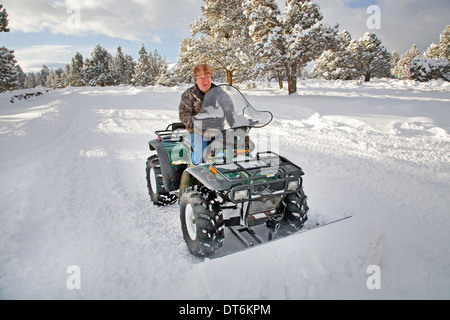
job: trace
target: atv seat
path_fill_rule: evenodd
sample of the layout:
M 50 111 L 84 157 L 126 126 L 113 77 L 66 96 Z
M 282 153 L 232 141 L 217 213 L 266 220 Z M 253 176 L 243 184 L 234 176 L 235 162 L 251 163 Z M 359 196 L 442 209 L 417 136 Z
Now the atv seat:
M 179 122 L 175 123 L 173 123 L 168 126 L 166 130 L 170 130 L 169 129 L 171 126 L 171 131 L 176 131 L 182 129 L 186 129 L 186 127 L 183 123 Z

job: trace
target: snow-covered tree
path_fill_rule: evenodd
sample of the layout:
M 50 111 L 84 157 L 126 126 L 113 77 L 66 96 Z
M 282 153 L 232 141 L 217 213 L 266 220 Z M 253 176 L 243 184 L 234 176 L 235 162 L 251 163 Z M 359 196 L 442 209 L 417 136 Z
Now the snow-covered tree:
M 322 77 L 329 80 L 338 80 L 336 79 L 346 80 L 355 79 L 364 76 L 365 81 L 369 81 L 373 77 L 389 77 L 390 73 L 392 57 L 386 50 L 376 35 L 372 33 L 366 33 L 360 40 L 352 40 L 349 32 L 345 31 L 337 36 L 338 42 L 337 46 L 332 50 L 325 51 L 316 62 L 310 74 L 315 77 Z
M 20 65 L 16 65 L 15 68 L 17 72 L 17 82 L 18 82 L 16 87 L 17 89 L 21 89 L 25 87 L 26 74 L 23 71 L 23 70 Z
M 8 15 L 6 11 L 6 9 L 4 9 L 2 4 L 0 4 L 0 32 L 9 32 L 10 30 L 8 27 Z
M 450 82 L 450 64 L 446 57 L 436 59 L 423 57 L 416 57 L 412 62 L 410 70 L 411 79 L 420 81 L 425 82 L 432 80 L 443 79 Z
M 211 65 L 214 70 L 222 70 L 226 75 L 226 82 L 231 85 L 233 82 L 233 77 L 241 77 L 250 70 L 253 60 L 251 56 L 251 40 L 248 33 L 248 22 L 243 13 L 242 4 L 243 0 L 203 0 L 206 4 L 201 7 L 202 17 L 196 21 L 191 26 L 191 33 L 194 38 L 194 46 L 188 49 L 190 64 L 207 63 Z
M 36 87 L 40 85 L 38 77 L 35 73 L 31 72 L 28 72 L 25 77 L 24 88 L 27 89 L 31 89 Z
M 148 58 L 150 63 L 151 71 L 150 71 L 152 75 L 155 80 L 155 82 L 157 82 L 160 75 L 168 70 L 166 59 L 159 54 L 157 50 L 153 50 L 155 51 L 153 53 L 149 52 Z
M 288 90 L 289 94 L 297 92 L 297 80 L 298 70 L 305 67 L 307 64 L 317 58 L 325 50 L 329 49 L 335 45 L 335 38 L 338 26 L 332 27 L 322 25 L 323 16 L 321 15 L 319 6 L 310 0 L 286 0 L 286 5 L 283 13 L 280 12 L 275 1 L 266 0 L 264 1 L 246 1 L 244 4 L 245 13 L 251 24 L 249 29 L 258 51 L 258 56 L 270 62 L 271 67 L 278 68 L 278 66 L 283 65 L 288 81 Z M 273 55 L 273 62 L 268 58 Z M 271 12 L 273 16 L 269 18 Z
M 430 59 L 439 59 L 441 55 L 440 46 L 434 43 L 432 43 L 428 48 L 426 52 L 424 53 L 424 57 Z
M 421 55 L 415 44 L 414 44 L 412 48 L 406 51 L 404 55 L 402 55 L 396 66 L 392 69 L 392 72 L 393 76 L 399 79 L 410 79 L 411 77 L 411 73 L 410 71 L 413 60 Z
M 54 89 L 63 88 L 65 87 L 65 84 L 66 80 L 64 71 L 61 67 L 55 70 L 56 71 L 51 70 L 46 82 L 46 87 Z
M 352 51 L 354 68 L 360 77 L 364 75 L 365 81 L 369 81 L 373 77 L 388 77 L 390 74 L 391 66 L 390 62 L 391 60 L 391 56 L 382 44 L 380 39 L 373 33 L 366 33 L 362 38 L 357 41 L 353 40 L 349 47 Z
M 18 71 L 16 68 L 16 62 L 13 49 L 12 51 L 3 46 L 0 49 L 0 92 L 11 90 L 18 86 Z
M 91 54 L 91 58 L 85 60 L 83 72 L 85 82 L 92 86 L 105 86 L 113 84 L 113 78 L 112 73 L 110 69 L 110 61 L 112 58 L 111 54 L 104 48 L 99 45 L 97 45 L 94 50 Z
M 180 47 L 180 51 L 179 52 L 177 61 L 177 65 L 174 71 L 174 73 L 178 79 L 179 82 L 184 83 L 193 83 L 194 81 L 193 74 L 193 70 L 195 66 L 194 62 L 191 58 L 193 50 L 192 49 L 195 45 L 195 40 L 191 37 L 182 40 Z
M 439 44 L 432 43 L 422 57 L 418 54 L 410 63 L 410 78 L 414 80 L 423 81 L 423 82 L 435 79 L 443 79 L 450 82 L 450 64 L 449 60 L 450 48 L 450 26 L 447 26 L 445 30 L 441 34 Z
M 394 76 L 394 69 L 395 67 L 398 63 L 400 59 L 400 55 L 396 52 L 398 51 L 393 51 L 391 55 L 391 76 Z
M 72 86 L 76 87 L 80 87 L 84 85 L 83 74 L 84 63 L 83 62 L 83 57 L 81 53 L 77 52 L 73 58 L 72 59 L 72 63 L 70 67 L 69 76 L 68 74 L 69 85 Z
M 450 25 L 448 25 L 445 30 L 441 33 L 440 38 L 439 44 L 440 52 L 440 57 L 447 58 L 450 62 Z
M 353 54 L 349 47 L 352 40 L 351 34 L 347 31 L 344 31 L 337 35 L 338 43 L 336 47 L 332 50 L 327 50 L 323 52 L 319 58 L 315 61 L 315 65 L 311 71 L 311 76 L 323 78 L 329 80 L 348 80 L 356 78 L 358 74 L 354 67 Z
M 168 87 L 172 87 L 177 85 L 178 81 L 176 75 L 168 68 L 167 64 L 163 64 L 165 65 L 161 65 L 160 70 L 159 76 L 158 77 L 157 84 L 160 85 Z
M 135 72 L 134 77 L 132 80 L 132 84 L 139 86 L 147 86 L 154 85 L 157 83 L 162 71 L 167 69 L 167 64 L 166 60 L 162 56 L 158 54 L 157 49 L 152 53 L 148 53 L 143 43 L 139 52 L 139 58 L 137 63 L 135 66 Z
M 152 73 L 152 67 L 150 63 L 149 55 L 143 43 L 139 52 L 139 58 L 137 64 L 135 68 L 135 74 L 132 83 L 137 86 L 148 86 L 152 85 L 156 82 Z
M 281 13 L 275 0 L 247 0 L 243 2 L 244 13 L 250 23 L 249 29 L 249 33 L 254 43 L 253 47 L 256 53 L 255 56 L 256 62 L 253 70 L 255 75 L 272 74 L 276 74 L 279 82 L 280 89 L 283 89 L 282 75 L 285 70 L 285 57 L 287 53 L 280 19 Z
M 120 45 L 117 49 L 116 56 L 112 59 L 112 63 L 111 67 L 115 84 L 130 84 L 133 77 L 134 73 L 135 64 L 132 57 L 129 55 L 124 55 Z
M 38 73 L 39 85 L 45 87 L 47 80 L 48 77 L 50 73 L 50 69 L 45 65 L 43 65 L 39 74 Z
M 435 79 L 443 79 L 450 82 L 450 64 L 449 60 L 450 48 L 450 26 L 447 26 L 440 36 L 439 45 L 432 43 L 422 57 L 418 56 L 413 59 L 410 66 L 410 75 L 411 79 L 421 81 L 423 82 Z

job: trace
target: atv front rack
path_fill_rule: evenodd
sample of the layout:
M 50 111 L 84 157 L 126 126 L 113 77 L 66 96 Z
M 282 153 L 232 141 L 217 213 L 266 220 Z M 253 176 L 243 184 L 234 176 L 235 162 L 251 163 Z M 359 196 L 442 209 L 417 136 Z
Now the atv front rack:
M 267 177 L 273 177 L 277 175 L 289 176 L 290 175 L 304 175 L 302 169 L 287 159 L 271 151 L 257 153 L 256 158 L 247 158 L 243 161 L 239 161 L 239 160 L 228 163 L 214 163 L 211 165 L 216 171 L 220 173 L 225 180 L 239 183 L 241 179 L 247 181 L 257 179 L 259 175 L 263 174 Z
M 301 177 L 304 173 L 301 168 L 285 158 L 271 151 L 257 153 L 256 158 L 249 158 L 244 161 L 240 161 L 224 164 L 212 164 L 210 170 L 222 179 L 230 183 L 234 186 L 231 190 L 229 197 L 233 203 L 240 203 L 277 196 L 283 196 L 290 193 L 295 193 L 301 189 L 303 180 Z

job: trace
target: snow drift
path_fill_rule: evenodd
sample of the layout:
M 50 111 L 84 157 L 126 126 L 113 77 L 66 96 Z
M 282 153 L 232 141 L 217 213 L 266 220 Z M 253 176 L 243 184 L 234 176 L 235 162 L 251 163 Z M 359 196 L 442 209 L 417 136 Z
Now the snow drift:
M 274 115 L 273 124 L 251 132 L 260 143 L 274 143 L 281 154 L 302 167 L 306 173 L 304 184 L 310 208 L 309 217 L 323 222 L 350 213 L 353 217 L 345 221 L 215 260 L 199 260 L 189 254 L 181 234 L 178 205 L 155 208 L 149 200 L 145 177 L 145 162 L 150 153 L 147 142 L 155 137 L 154 132 L 177 120 L 179 99 L 186 86 L 172 88 L 148 87 L 67 88 L 48 92 L 41 96 L 10 103 L 11 96 L 25 92 L 0 93 L 0 299 L 450 299 L 450 216 L 450 85 L 445 82 L 418 83 L 389 80 L 381 80 L 368 83 L 312 80 L 299 83 L 297 95 L 287 96 L 285 91 L 263 86 L 242 91 L 257 109 L 271 111 Z M 70 265 L 79 267 L 79 289 L 69 289 Z M 370 290 L 371 266 L 379 267 L 380 289 Z

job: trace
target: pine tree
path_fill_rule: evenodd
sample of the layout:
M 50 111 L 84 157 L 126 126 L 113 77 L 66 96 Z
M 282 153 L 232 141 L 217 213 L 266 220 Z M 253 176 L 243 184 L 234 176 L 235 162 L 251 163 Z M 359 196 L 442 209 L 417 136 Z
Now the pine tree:
M 62 82 L 64 87 L 68 87 L 70 85 L 69 78 L 70 76 L 71 68 L 70 64 L 66 64 L 65 66 L 64 73 L 62 75 Z
M 6 11 L 6 9 L 2 9 L 4 5 L 0 4 L 0 32 L 9 32 L 10 30 L 8 27 L 8 15 Z
M 412 48 L 406 51 L 404 55 L 403 54 L 396 66 L 392 69 L 392 73 L 396 78 L 401 79 L 409 79 L 411 78 L 411 74 L 410 69 L 414 58 L 418 57 L 421 55 L 415 44 L 414 44 Z
M 18 75 L 19 77 L 18 71 L 16 68 L 16 62 L 13 49 L 12 51 L 3 46 L 0 49 L 0 92 L 11 90 L 17 87 L 19 83 L 18 82 Z
M 39 81 L 39 85 L 43 87 L 47 86 L 46 85 L 47 79 L 50 74 L 50 69 L 45 65 L 43 65 L 40 72 L 38 76 Z
M 165 65 L 161 65 L 159 74 L 157 82 L 158 85 L 166 86 L 167 87 L 171 87 L 175 86 L 179 83 L 178 82 L 175 75 L 169 69 L 166 63 Z
M 438 59 L 441 57 L 441 53 L 440 46 L 434 43 L 432 43 L 428 48 L 426 52 L 424 53 L 424 57 L 430 59 Z
M 319 56 L 325 50 L 335 45 L 335 37 L 337 33 L 337 26 L 333 27 L 325 27 L 321 22 L 323 18 L 318 5 L 309 0 L 287 0 L 284 16 L 285 34 L 287 37 L 287 47 L 289 50 L 289 60 L 286 69 L 288 80 L 290 94 L 297 92 L 297 69 L 302 68 Z
M 253 72 L 257 75 L 270 74 L 276 74 L 279 84 L 280 89 L 283 89 L 282 75 L 285 70 L 287 49 L 286 48 L 284 35 L 282 31 L 282 23 L 279 19 L 281 13 L 275 0 L 246 0 L 243 5 L 245 14 L 250 23 L 249 29 L 249 33 L 253 41 L 253 47 L 256 52 L 255 56 L 256 62 Z
M 394 76 L 394 69 L 396 65 L 397 65 L 400 59 L 400 55 L 395 51 L 392 52 L 391 61 L 391 76 Z
M 432 43 L 422 57 L 419 55 L 413 59 L 410 65 L 410 77 L 411 79 L 425 82 L 430 80 L 441 79 L 448 81 L 450 81 L 450 64 L 449 60 L 450 46 L 450 26 L 447 26 L 440 36 L 439 45 Z
M 174 71 L 174 73 L 178 79 L 179 82 L 184 83 L 194 83 L 193 72 L 194 67 L 194 62 L 191 58 L 193 50 L 192 49 L 195 45 L 195 40 L 191 37 L 182 40 L 180 47 L 180 51 L 179 52 L 177 61 L 177 65 Z
M 27 73 L 26 76 L 24 84 L 24 88 L 29 89 L 31 89 L 36 87 L 39 85 L 39 81 L 37 76 L 35 73 L 31 72 L 29 73 Z
M 56 71 L 51 70 L 46 82 L 46 87 L 54 89 L 64 88 L 65 86 L 65 80 L 64 71 L 61 67 L 55 70 Z
M 25 84 L 26 76 L 22 69 L 20 65 L 16 65 L 15 67 L 17 74 L 17 84 L 16 89 L 20 89 L 25 88 Z
M 387 77 L 390 75 L 391 63 L 390 65 L 391 56 L 382 44 L 380 39 L 373 33 L 366 33 L 362 38 L 357 41 L 353 41 L 349 46 L 353 54 L 353 59 L 354 67 L 357 73 L 365 78 L 365 81 L 369 81 L 373 77 Z
M 136 63 L 131 55 L 125 55 L 125 63 L 124 61 L 125 66 L 123 70 L 124 73 L 122 79 L 122 84 L 131 84 L 131 82 L 134 76 Z
M 161 74 L 162 73 L 166 72 L 167 68 L 167 63 L 165 58 L 160 55 L 159 54 L 155 49 L 153 53 L 149 53 L 148 57 L 150 65 L 150 73 L 156 84 Z
M 83 70 L 85 82 L 92 86 L 107 86 L 113 84 L 113 77 L 110 68 L 110 61 L 112 58 L 111 54 L 104 48 L 99 45 L 97 45 L 94 50 L 91 54 L 91 59 L 86 59 Z
M 111 69 L 113 74 L 114 82 L 116 84 L 130 84 L 134 74 L 134 70 L 135 64 L 131 56 L 123 54 L 122 48 L 119 46 L 117 49 L 116 55 L 112 61 Z
M 338 45 L 332 50 L 328 50 L 324 51 L 316 62 L 311 72 L 311 76 L 323 78 L 329 80 L 350 80 L 356 78 L 358 75 L 354 65 L 354 56 L 349 47 L 352 41 L 351 35 L 348 31 L 344 31 L 337 36 Z
M 137 86 L 149 86 L 154 84 L 155 80 L 152 73 L 152 68 L 150 63 L 149 56 L 145 47 L 143 43 L 139 52 L 139 57 L 138 62 L 135 68 L 135 75 L 132 81 L 133 84 Z
M 445 58 L 450 61 L 450 25 L 448 25 L 445 30 L 441 33 L 440 38 L 439 44 L 440 52 L 440 56 L 441 58 Z
M 284 12 L 280 13 L 275 1 L 246 1 L 244 6 L 246 15 L 251 23 L 249 30 L 255 42 L 259 57 L 263 58 L 267 58 L 273 55 L 275 61 L 271 67 L 278 69 L 279 66 L 283 65 L 288 81 L 288 91 L 290 95 L 297 91 L 297 82 L 298 70 L 302 69 L 310 62 L 317 58 L 325 50 L 332 48 L 335 44 L 335 37 L 337 33 L 337 26 L 333 27 L 325 27 L 321 22 L 323 18 L 320 12 L 319 6 L 310 0 L 287 0 Z M 272 18 L 267 17 L 271 11 L 274 14 Z
M 77 52 L 73 58 L 72 59 L 72 63 L 70 67 L 70 70 L 68 78 L 69 84 L 70 86 L 79 87 L 83 86 L 84 85 L 83 74 L 84 63 L 83 62 L 83 57 L 81 53 Z
M 243 13 L 242 4 L 243 0 L 203 0 L 206 5 L 200 8 L 205 19 L 201 18 L 191 25 L 191 33 L 193 37 L 197 36 L 194 47 L 190 48 L 189 53 L 189 59 L 193 64 L 200 63 L 208 63 L 216 70 L 222 70 L 226 75 L 226 82 L 232 86 L 234 77 L 241 78 L 251 67 L 253 60 L 251 56 L 252 51 L 250 50 L 251 40 L 248 33 L 248 22 Z
M 443 79 L 450 82 L 450 64 L 446 57 L 436 59 L 421 57 L 419 56 L 414 59 L 411 64 L 410 71 L 410 75 L 411 79 L 419 81 L 426 82 L 432 80 Z

